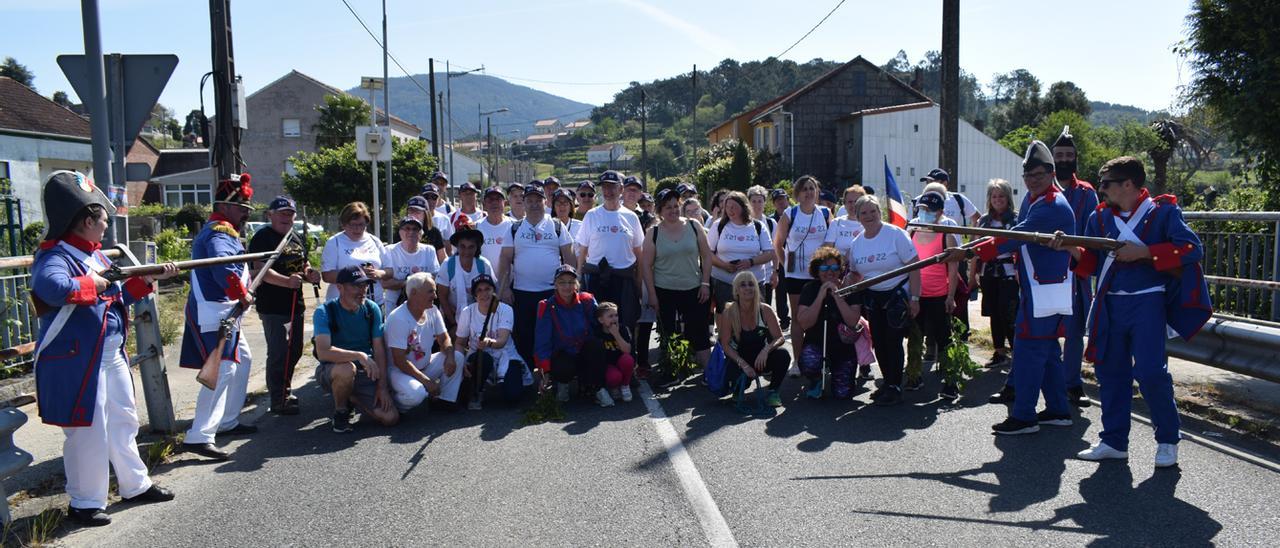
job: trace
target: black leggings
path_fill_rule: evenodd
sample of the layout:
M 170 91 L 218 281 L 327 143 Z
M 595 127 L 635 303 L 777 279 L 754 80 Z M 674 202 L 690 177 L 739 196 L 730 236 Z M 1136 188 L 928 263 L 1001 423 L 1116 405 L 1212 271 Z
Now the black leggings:
M 996 350 L 1005 350 L 1012 347 L 1015 332 L 1014 328 L 1019 300 L 1019 293 L 1020 289 L 1016 278 L 1010 277 L 998 277 L 982 276 L 980 280 L 982 299 L 982 314 L 991 318 L 990 322 L 993 345 Z
M 762 374 L 766 376 L 769 382 L 768 388 L 778 392 L 781 388 L 791 364 L 791 356 L 784 348 L 777 348 L 770 352 L 766 360 L 765 370 Z M 739 355 L 749 364 L 753 366 L 759 354 L 763 349 L 765 341 L 761 340 L 755 341 L 743 340 L 738 351 Z M 740 376 L 745 374 L 742 368 L 733 363 L 728 363 L 726 371 L 726 379 L 730 387 L 734 386 Z
M 522 357 L 529 357 L 534 355 L 534 337 L 536 330 L 537 311 L 540 302 L 552 296 L 555 290 L 549 290 L 538 292 L 530 292 L 513 289 L 513 301 L 514 323 L 511 333 L 518 353 Z
M 919 313 L 915 319 L 916 324 L 925 338 L 934 345 L 938 354 L 942 354 L 950 343 L 951 329 L 951 315 L 946 312 L 946 302 L 951 296 L 941 296 L 937 297 L 922 297 L 920 301 Z
M 664 336 L 679 334 L 689 341 L 691 350 L 695 352 L 711 348 L 708 318 L 710 303 L 698 302 L 698 288 L 687 290 L 669 290 L 657 286 L 656 290 L 659 306 L 659 331 Z M 677 313 L 683 322 L 683 331 L 678 332 L 676 326 Z
M 905 354 L 903 346 L 906 334 L 906 326 L 895 328 L 890 326 L 887 307 L 864 305 L 863 312 L 867 318 L 871 328 L 873 346 L 886 386 L 902 387 Z M 884 303 L 894 291 L 887 292 L 869 291 L 867 302 Z

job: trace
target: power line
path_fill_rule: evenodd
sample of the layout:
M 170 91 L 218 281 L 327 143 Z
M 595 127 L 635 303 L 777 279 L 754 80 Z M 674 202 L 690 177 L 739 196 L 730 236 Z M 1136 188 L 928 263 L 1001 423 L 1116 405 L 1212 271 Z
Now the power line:
M 833 14 L 844 4 L 846 0 L 840 0 L 824 17 L 799 39 L 781 53 L 774 57 L 780 59 L 814 32 L 818 28 Z
M 425 94 L 434 102 L 435 99 L 427 89 L 411 74 L 404 67 L 388 49 L 386 54 L 394 64 Z M 382 42 L 369 28 L 347 0 L 340 0 L 379 47 L 382 47 Z M 389 83 L 384 83 L 384 85 L 389 85 Z

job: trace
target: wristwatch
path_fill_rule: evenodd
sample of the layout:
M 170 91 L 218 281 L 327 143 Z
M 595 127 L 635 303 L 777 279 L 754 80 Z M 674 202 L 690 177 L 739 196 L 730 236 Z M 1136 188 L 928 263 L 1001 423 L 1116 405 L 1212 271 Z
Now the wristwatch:
M 910 297 L 910 301 L 915 302 L 919 302 L 921 296 L 917 295 L 911 295 Z

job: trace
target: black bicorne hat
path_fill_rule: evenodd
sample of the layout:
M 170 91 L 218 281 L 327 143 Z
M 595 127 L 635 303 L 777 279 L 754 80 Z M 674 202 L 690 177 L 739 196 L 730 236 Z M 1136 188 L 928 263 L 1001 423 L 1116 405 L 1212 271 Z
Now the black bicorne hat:
M 78 213 L 86 207 L 95 204 L 102 206 L 111 216 L 117 210 L 101 189 L 95 186 L 93 179 L 79 172 L 60 170 L 51 174 L 46 181 L 42 194 L 42 203 L 46 220 L 46 229 L 45 240 L 55 239 L 63 235 L 70 227 L 72 221 Z

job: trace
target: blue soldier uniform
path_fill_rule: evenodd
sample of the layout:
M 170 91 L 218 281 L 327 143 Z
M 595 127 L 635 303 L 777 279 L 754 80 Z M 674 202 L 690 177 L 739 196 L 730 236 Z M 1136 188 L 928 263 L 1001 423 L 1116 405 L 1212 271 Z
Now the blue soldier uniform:
M 1067 319 L 1063 349 L 1065 383 L 1072 403 L 1081 407 L 1087 407 L 1090 401 L 1083 396 L 1083 380 L 1081 374 L 1086 319 L 1093 294 L 1092 279 L 1088 276 L 1078 276 L 1075 280 L 1072 315 Z M 1075 172 L 1076 164 L 1063 162 L 1055 166 L 1062 192 L 1074 214 L 1076 234 L 1083 234 L 1086 221 L 1099 204 L 1098 195 L 1093 185 L 1078 178 Z M 1062 132 L 1052 146 L 1055 150 L 1061 147 L 1076 149 L 1068 128 L 1064 127 Z

